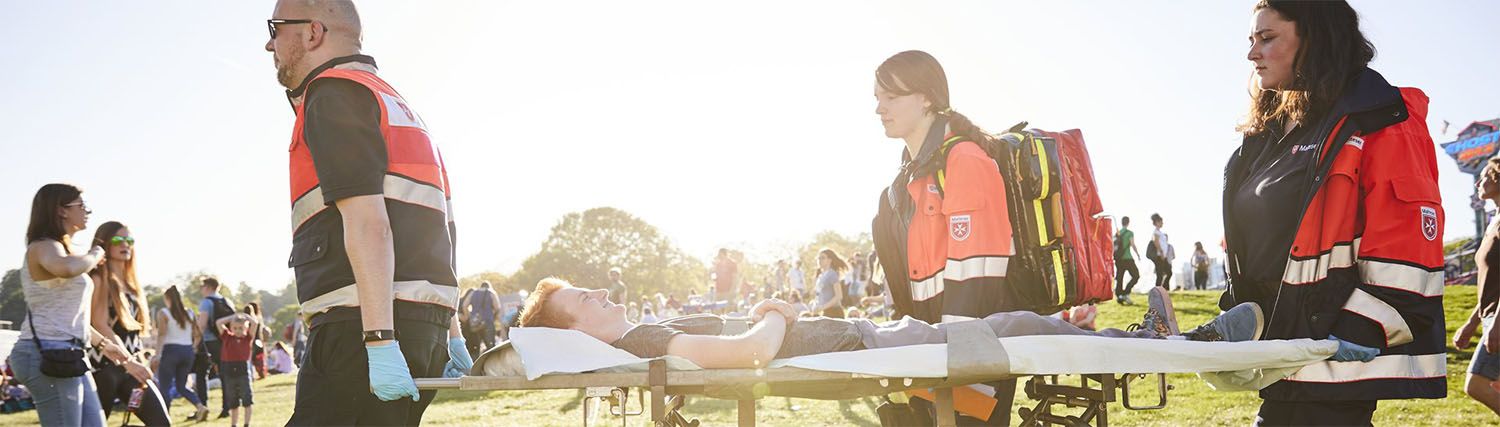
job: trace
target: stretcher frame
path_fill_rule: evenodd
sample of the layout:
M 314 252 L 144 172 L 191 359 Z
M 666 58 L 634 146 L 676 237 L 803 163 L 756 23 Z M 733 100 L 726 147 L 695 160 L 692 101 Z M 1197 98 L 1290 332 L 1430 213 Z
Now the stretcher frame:
M 935 388 L 937 426 L 956 426 L 952 388 L 968 385 L 972 380 L 953 381 L 948 379 L 882 377 L 851 373 L 818 371 L 799 368 L 736 369 L 668 371 L 663 360 L 652 360 L 647 372 L 551 374 L 532 380 L 519 376 L 467 376 L 458 378 L 418 379 L 417 384 L 422 390 L 509 391 L 571 389 L 584 389 L 583 426 L 594 420 L 590 407 L 619 417 L 622 425 L 628 425 L 629 416 L 648 415 L 656 427 L 689 427 L 698 425 L 697 421 L 680 414 L 688 396 L 713 394 L 717 398 L 730 398 L 737 401 L 738 426 L 755 426 L 756 399 L 769 396 L 805 397 L 820 389 L 841 388 L 877 389 L 884 391 L 868 395 L 881 395 L 919 388 Z M 1135 406 L 1130 399 L 1130 382 L 1147 377 L 1143 374 L 1085 374 L 1078 385 L 1060 383 L 1057 375 L 1030 376 L 1024 390 L 1028 397 L 1038 402 L 1035 406 L 1018 410 L 1022 426 L 1108 426 L 1108 404 L 1119 400 L 1125 408 L 1132 410 L 1152 410 L 1166 407 L 1168 386 L 1164 374 L 1158 374 L 1158 401 L 1153 405 Z M 1059 408 L 1084 408 L 1081 415 L 1060 415 L 1053 411 Z M 632 389 L 636 391 L 634 405 L 630 402 Z M 1014 377 L 986 379 L 992 381 L 1020 378 Z
M 620 417 L 624 426 L 628 417 L 647 413 L 644 392 L 649 390 L 649 415 L 655 427 L 696 427 L 698 422 L 679 413 L 690 394 L 737 401 L 738 426 L 755 426 L 756 399 L 768 396 L 798 397 L 824 400 L 884 395 L 916 389 L 934 389 L 936 424 L 941 427 L 956 426 L 953 388 L 985 382 L 1005 381 L 1030 376 L 1024 390 L 1030 398 L 1039 401 L 1033 408 L 1020 409 L 1021 426 L 1061 425 L 1065 426 L 1108 426 L 1108 404 L 1119 400 L 1129 410 L 1152 410 L 1166 407 L 1168 386 L 1165 373 L 1157 373 L 1158 403 L 1136 407 L 1130 400 L 1130 382 L 1147 377 L 1143 374 L 1083 374 L 1078 385 L 1061 384 L 1057 375 L 996 374 L 1008 371 L 1008 358 L 991 330 L 982 320 L 953 323 L 948 330 L 948 378 L 902 378 L 788 367 L 756 369 L 669 370 L 664 359 L 649 360 L 646 372 L 552 373 L 528 381 L 524 375 L 486 376 L 416 380 L 420 390 L 462 390 L 466 391 L 584 389 L 584 426 L 593 420 L 590 406 Z M 1053 408 L 1084 408 L 1082 415 L 1066 416 L 1054 413 Z M 630 390 L 636 389 L 637 410 L 630 410 Z

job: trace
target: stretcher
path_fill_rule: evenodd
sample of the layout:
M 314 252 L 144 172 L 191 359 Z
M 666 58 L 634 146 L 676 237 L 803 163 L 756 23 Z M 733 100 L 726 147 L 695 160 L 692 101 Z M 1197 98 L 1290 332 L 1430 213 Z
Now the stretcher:
M 466 377 L 446 379 L 418 379 L 418 388 L 434 390 L 524 390 L 585 389 L 584 424 L 588 424 L 600 411 L 619 416 L 623 424 L 628 416 L 648 415 L 655 426 L 696 426 L 698 422 L 681 414 L 688 395 L 738 401 L 738 425 L 755 425 L 755 399 L 770 396 L 841 400 L 884 395 L 911 390 L 928 390 L 934 395 L 938 426 L 955 426 L 955 390 L 974 384 L 1031 377 L 1023 390 L 1038 404 L 1020 411 L 1022 425 L 1108 426 L 1108 405 L 1119 400 L 1127 409 L 1144 410 L 1165 408 L 1169 389 L 1164 374 L 1298 367 L 1328 358 L 1338 346 L 1332 341 L 1298 340 L 1216 343 L 1081 336 L 1031 336 L 998 338 L 983 321 L 949 324 L 947 344 L 931 344 L 811 355 L 777 360 L 762 369 L 700 369 L 679 358 L 636 359 L 610 352 L 619 350 L 574 331 L 552 330 L 540 333 L 543 328 L 517 328 L 511 332 L 513 340 L 484 353 Z M 1154 373 L 1158 399 L 1143 406 L 1130 401 L 1130 386 L 1148 375 Z M 1076 385 L 1059 383 L 1059 375 L 1076 374 L 1082 378 Z M 1082 414 L 1065 416 L 1054 411 L 1063 408 L 1083 408 Z

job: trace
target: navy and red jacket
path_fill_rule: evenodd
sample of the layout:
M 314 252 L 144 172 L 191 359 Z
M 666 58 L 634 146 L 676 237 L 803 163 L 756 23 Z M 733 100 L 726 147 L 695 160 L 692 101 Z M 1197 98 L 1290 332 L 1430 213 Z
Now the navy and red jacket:
M 1264 339 L 1326 338 L 1330 335 L 1381 351 L 1372 362 L 1318 362 L 1260 391 L 1262 399 L 1310 401 L 1439 398 L 1446 396 L 1445 332 L 1443 306 L 1443 211 L 1439 196 L 1435 149 L 1426 125 L 1428 98 L 1419 89 L 1394 87 L 1375 71 L 1366 69 L 1324 118 L 1308 125 L 1317 137 L 1319 157 L 1299 224 L 1284 224 L 1297 229 L 1279 283 L 1251 283 L 1239 269 L 1246 264 L 1265 265 L 1267 260 L 1250 261 L 1237 248 L 1244 236 L 1237 235 L 1236 227 L 1225 227 L 1232 283 L 1219 302 L 1223 310 L 1243 302 L 1258 302 L 1268 315 Z M 1232 195 L 1250 164 L 1243 146 L 1230 159 L 1225 172 L 1224 219 L 1233 222 Z

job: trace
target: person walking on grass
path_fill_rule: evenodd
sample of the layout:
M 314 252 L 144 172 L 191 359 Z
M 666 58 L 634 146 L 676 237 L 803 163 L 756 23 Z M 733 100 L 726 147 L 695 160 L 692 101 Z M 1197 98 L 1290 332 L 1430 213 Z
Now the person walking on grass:
M 175 389 L 177 394 L 191 403 L 197 409 L 188 421 L 205 421 L 210 411 L 199 396 L 187 387 L 187 380 L 193 364 L 195 355 L 194 349 L 201 345 L 201 336 L 193 312 L 186 309 L 181 293 L 175 285 L 167 288 L 163 297 L 164 307 L 158 311 L 155 317 L 158 387 L 164 394 Z
M 1477 301 L 1466 321 L 1455 333 L 1453 340 L 1454 347 L 1461 350 L 1470 348 L 1477 331 L 1482 330 L 1478 348 L 1474 351 L 1465 380 L 1464 393 L 1500 416 L 1500 394 L 1491 384 L 1500 379 L 1500 334 L 1495 327 L 1495 320 L 1500 308 L 1500 274 L 1491 270 L 1500 264 L 1500 217 L 1491 221 L 1486 229 L 1474 258 L 1477 269 Z M 1482 199 L 1500 203 L 1500 157 L 1491 157 L 1481 173 L 1476 191 Z
M 1116 266 L 1116 274 L 1115 278 L 1116 286 L 1115 292 L 1117 304 L 1131 305 L 1134 303 L 1130 299 L 1130 293 L 1138 282 L 1140 273 L 1134 259 L 1140 255 L 1134 243 L 1134 233 L 1128 228 L 1130 224 L 1130 217 L 1122 217 L 1121 228 L 1116 234 L 1114 240 L 1114 255 Z M 1124 281 L 1126 272 L 1131 276 L 1128 283 Z
M 309 319 L 307 362 L 298 372 L 295 402 L 289 425 L 418 424 L 437 392 L 417 390 L 412 377 L 442 377 L 451 360 L 465 366 L 470 359 L 455 316 L 459 291 L 455 268 L 455 237 L 450 184 L 441 151 L 430 137 L 424 121 L 400 93 L 380 76 L 374 58 L 362 54 L 362 24 L 354 3 L 348 0 L 280 0 L 266 23 L 269 35 L 263 49 L 272 54 L 276 75 L 294 113 L 289 157 L 292 245 L 289 266 L 294 270 L 301 316 Z
M 1336 338 L 1378 350 L 1378 357 L 1355 362 L 1318 362 L 1260 390 L 1261 404 L 1255 422 L 1259 425 L 1370 425 L 1379 400 L 1443 398 L 1448 394 L 1443 296 L 1443 217 L 1435 150 L 1427 126 L 1428 98 L 1420 89 L 1394 86 L 1369 66 L 1377 50 L 1360 29 L 1360 16 L 1347 2 L 1262 0 L 1253 7 L 1246 56 L 1253 73 L 1248 119 L 1239 127 L 1243 141 L 1224 168 L 1223 220 L 1231 273 L 1230 288 L 1220 298 L 1221 310 L 1246 302 L 1258 302 L 1267 312 L 1266 339 Z
M 1155 286 L 1170 290 L 1172 274 L 1171 262 L 1175 257 L 1167 235 L 1162 229 L 1164 223 L 1163 219 L 1159 214 L 1153 213 L 1151 217 L 1154 228 L 1152 240 L 1148 245 L 1147 256 L 1154 264 Z
M 1209 266 L 1210 260 L 1201 242 L 1194 242 L 1195 249 L 1190 261 L 1194 270 L 1193 283 L 1193 289 L 1200 290 L 1205 290 L 1208 278 Z

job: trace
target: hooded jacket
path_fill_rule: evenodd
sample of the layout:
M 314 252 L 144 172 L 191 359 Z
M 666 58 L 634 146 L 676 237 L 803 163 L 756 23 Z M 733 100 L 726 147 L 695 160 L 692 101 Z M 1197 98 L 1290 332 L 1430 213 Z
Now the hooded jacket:
M 1297 230 L 1279 283 L 1251 283 L 1239 269 L 1245 263 L 1236 249 L 1241 238 L 1233 227 L 1226 227 L 1231 286 L 1221 297 L 1220 307 L 1226 310 L 1241 302 L 1258 302 L 1267 314 L 1264 339 L 1326 338 L 1330 335 L 1382 351 L 1372 362 L 1321 362 L 1299 369 L 1295 374 L 1260 391 L 1262 399 L 1312 401 L 1441 398 L 1446 395 L 1445 331 L 1443 309 L 1443 212 L 1438 191 L 1436 155 L 1426 124 L 1428 97 L 1419 89 L 1393 87 L 1376 71 L 1365 69 L 1328 113 L 1309 128 L 1317 137 L 1318 162 L 1313 161 L 1309 195 L 1298 224 L 1284 224 Z M 1224 217 L 1226 224 L 1233 222 L 1232 193 L 1246 176 L 1249 162 L 1244 145 L 1231 157 L 1225 170 Z

